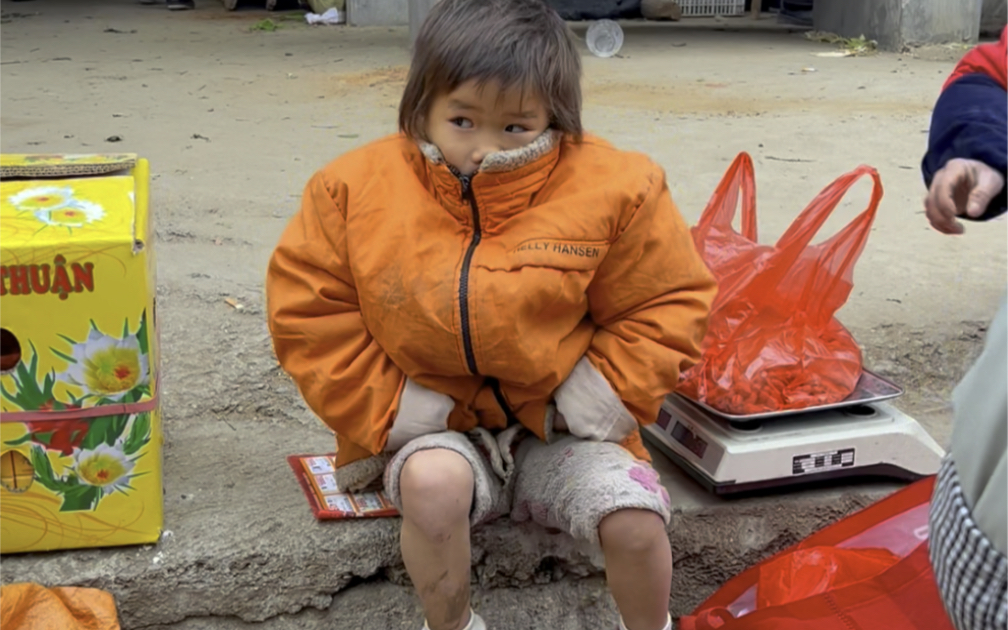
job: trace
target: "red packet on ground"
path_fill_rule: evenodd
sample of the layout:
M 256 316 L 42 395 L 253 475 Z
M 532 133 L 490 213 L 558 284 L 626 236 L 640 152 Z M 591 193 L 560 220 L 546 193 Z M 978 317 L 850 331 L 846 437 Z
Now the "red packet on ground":
M 387 517 L 398 516 L 398 512 L 383 492 L 346 493 L 340 491 L 335 482 L 334 454 L 323 455 L 291 455 L 286 458 L 306 496 L 310 507 L 317 520 L 330 520 Z

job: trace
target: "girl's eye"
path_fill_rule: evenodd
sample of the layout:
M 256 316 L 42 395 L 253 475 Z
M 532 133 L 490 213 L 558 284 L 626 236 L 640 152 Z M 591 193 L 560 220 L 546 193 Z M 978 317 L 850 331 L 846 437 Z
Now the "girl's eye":
M 460 128 L 470 128 L 474 125 L 470 120 L 462 117 L 458 117 L 451 120 L 452 124 Z
M 511 133 L 524 133 L 530 131 L 521 125 L 515 124 L 511 124 L 513 125 L 508 125 L 505 129 L 506 132 Z

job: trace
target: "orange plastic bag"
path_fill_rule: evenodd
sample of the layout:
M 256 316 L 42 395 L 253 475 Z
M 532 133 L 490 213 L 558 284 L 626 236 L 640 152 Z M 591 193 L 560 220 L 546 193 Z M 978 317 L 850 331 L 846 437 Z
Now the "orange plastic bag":
M 757 243 L 754 170 L 750 156 L 744 152 L 736 158 L 716 190 L 692 234 L 696 247 L 719 283 L 719 293 L 713 305 L 701 361 L 684 374 L 678 391 L 727 414 L 742 415 L 797 409 L 838 402 L 852 394 L 863 368 L 860 346 L 834 316 L 851 294 L 854 264 L 862 252 L 883 194 L 880 177 L 874 168 L 862 166 L 834 181 L 807 206 L 773 247 Z M 839 233 L 816 245 L 810 243 L 849 189 L 865 174 L 872 178 L 874 185 L 868 207 Z M 741 193 L 742 234 L 731 227 Z
M 691 614 L 680 618 L 680 630 L 917 630 L 954 630 L 938 592 L 928 554 L 928 512 L 935 479 L 930 476 L 855 514 L 812 534 L 809 538 L 729 580 Z
M 3 585 L 0 589 L 0 627 L 6 630 L 120 630 L 116 607 L 113 596 L 107 592 L 96 589 L 75 587 L 59 587 L 47 588 L 35 583 L 14 583 Z

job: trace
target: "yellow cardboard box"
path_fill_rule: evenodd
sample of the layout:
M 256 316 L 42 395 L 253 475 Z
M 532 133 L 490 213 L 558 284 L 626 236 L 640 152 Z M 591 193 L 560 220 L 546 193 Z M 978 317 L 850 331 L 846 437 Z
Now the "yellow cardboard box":
M 158 400 L 159 353 L 155 311 L 155 270 L 148 210 L 148 162 L 129 154 L 113 155 L 49 156 L 0 155 L 0 458 L 0 553 L 152 543 L 158 540 L 162 526 L 162 434 Z

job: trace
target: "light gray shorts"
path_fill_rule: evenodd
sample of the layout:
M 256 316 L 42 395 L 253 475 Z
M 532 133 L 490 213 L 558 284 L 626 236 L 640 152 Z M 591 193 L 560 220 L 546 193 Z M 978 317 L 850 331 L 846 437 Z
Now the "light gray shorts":
M 417 451 L 433 449 L 446 449 L 458 453 L 470 463 L 476 481 L 470 521 L 475 526 L 507 514 L 516 522 L 532 521 L 542 526 L 566 531 L 576 539 L 598 545 L 598 525 L 605 516 L 622 509 L 641 509 L 658 513 L 668 525 L 670 518 L 670 498 L 660 481 L 658 473 L 646 462 L 638 460 L 616 443 L 587 441 L 568 435 L 548 444 L 527 433 L 515 440 L 516 448 L 502 435 L 491 437 L 485 430 L 466 434 L 451 431 L 417 437 L 394 455 L 385 470 L 384 484 L 388 497 L 401 510 L 399 478 L 404 462 Z

